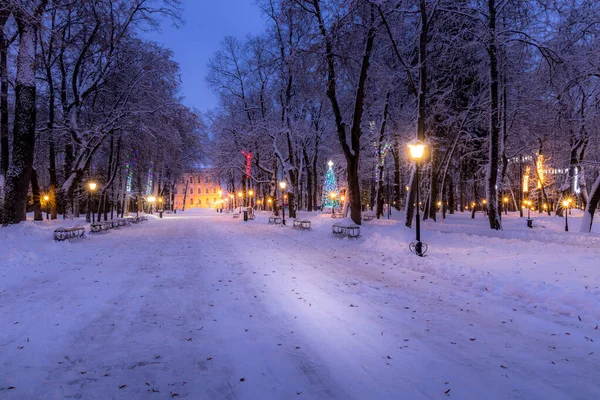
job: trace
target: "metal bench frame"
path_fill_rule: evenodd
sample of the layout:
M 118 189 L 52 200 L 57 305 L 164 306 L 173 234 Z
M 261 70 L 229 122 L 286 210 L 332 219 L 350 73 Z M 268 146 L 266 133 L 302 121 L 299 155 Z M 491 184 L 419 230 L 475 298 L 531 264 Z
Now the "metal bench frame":
M 60 227 L 55 230 L 53 234 L 54 240 L 58 241 L 69 240 L 73 238 L 81 237 L 85 237 L 85 228 L 82 226 L 75 226 L 71 228 Z
M 311 221 L 309 220 L 294 220 L 293 223 L 293 228 L 303 230 L 311 230 Z
M 347 237 L 351 239 L 357 238 L 361 238 L 360 231 L 360 227 L 356 225 L 344 225 L 337 223 L 332 226 L 332 233 L 334 236 Z
M 268 223 L 271 225 L 282 225 L 282 217 L 270 216 L 268 220 Z

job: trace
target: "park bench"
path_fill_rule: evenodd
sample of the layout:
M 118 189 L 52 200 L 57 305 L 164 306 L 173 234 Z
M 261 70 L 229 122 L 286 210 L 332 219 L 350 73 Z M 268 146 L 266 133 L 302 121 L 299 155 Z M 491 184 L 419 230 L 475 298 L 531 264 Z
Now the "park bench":
M 311 230 L 311 221 L 309 220 L 297 220 L 297 219 L 293 221 L 293 228 L 303 230 Z
M 81 237 L 85 237 L 85 228 L 82 226 L 73 226 L 75 227 L 68 228 L 60 227 L 56 229 L 53 234 L 54 240 L 61 241 L 74 238 Z
M 105 222 L 100 222 L 92 223 L 90 226 L 90 232 L 93 233 L 98 233 L 98 232 L 112 229 L 114 227 L 113 222 L 114 221 L 103 221 Z
M 333 211 L 331 215 L 333 219 L 334 218 L 344 218 L 344 217 L 343 213 L 339 212 L 337 212 Z
M 116 219 L 117 225 L 118 227 L 125 226 L 129 226 L 131 224 L 131 220 L 127 218 L 122 218 L 117 220 Z
M 374 219 L 375 217 L 376 216 L 372 213 L 363 213 L 361 217 L 362 220 L 365 221 L 370 221 Z
M 337 223 L 332 226 L 332 234 L 335 236 L 345 237 L 352 238 L 360 238 L 360 227 L 355 225 L 345 225 Z
M 281 225 L 282 223 L 282 217 L 270 216 L 268 220 L 268 224 L 275 225 Z

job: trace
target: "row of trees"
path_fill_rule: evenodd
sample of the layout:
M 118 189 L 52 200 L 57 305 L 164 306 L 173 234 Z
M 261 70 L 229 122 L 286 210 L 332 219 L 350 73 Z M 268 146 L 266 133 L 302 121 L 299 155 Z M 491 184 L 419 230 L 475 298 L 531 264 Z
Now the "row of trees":
M 276 198 L 277 180 L 284 176 L 289 183 L 289 200 L 292 216 L 298 206 L 313 210 L 320 199 L 319 189 L 328 157 L 343 163 L 351 219 L 359 225 L 367 191 L 372 191 L 378 215 L 383 213 L 385 180 L 391 183 L 394 193 L 392 200 L 397 207 L 405 203 L 407 227 L 412 224 L 416 186 L 413 182 L 414 169 L 405 150 L 406 143 L 415 137 L 428 144 L 420 187 L 425 193 L 424 218 L 435 218 L 440 203 L 451 212 L 486 198 L 490 229 L 502 229 L 500 198 L 510 196 L 512 206 L 520 210 L 524 197 L 535 195 L 561 215 L 561 198 L 576 196 L 587 209 L 583 230 L 588 232 L 600 197 L 598 146 L 600 55 L 599 41 L 600 3 L 586 0 L 468 0 L 259 0 L 269 23 L 265 33 L 242 41 L 227 37 L 210 61 L 209 83 L 219 95 L 220 105 L 208 115 L 214 135 L 213 162 L 231 184 L 261 186 L 270 197 Z M 524 192 L 523 179 L 528 170 L 531 174 L 532 190 Z M 246 175 L 244 154 L 252 153 L 251 174 Z
M 182 170 L 195 161 L 199 153 L 199 119 L 195 113 L 181 105 L 178 95 L 178 66 L 171 58 L 171 52 L 139 37 L 141 31 L 155 28 L 162 17 L 178 23 L 181 9 L 178 0 L 76 0 L 4 0 L 0 5 L 0 139 L 0 218 L 4 226 L 26 220 L 26 212 L 32 203 L 36 218 L 41 218 L 42 199 L 49 198 L 46 205 L 53 219 L 60 213 L 68 216 L 78 212 L 86 181 L 92 179 L 99 183 L 99 214 L 118 205 L 122 214 L 128 191 L 142 194 L 146 189 L 148 173 L 153 171 L 152 192 L 168 193 Z

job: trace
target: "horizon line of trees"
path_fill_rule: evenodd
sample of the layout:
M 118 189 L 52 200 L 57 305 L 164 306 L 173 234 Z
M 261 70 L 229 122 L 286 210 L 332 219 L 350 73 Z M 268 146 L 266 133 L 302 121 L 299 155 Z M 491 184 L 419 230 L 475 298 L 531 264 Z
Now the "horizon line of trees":
M 436 219 L 441 207 L 445 213 L 486 206 L 490 229 L 502 229 L 502 208 L 521 209 L 532 200 L 536 209 L 563 215 L 562 199 L 573 198 L 586 209 L 581 231 L 589 232 L 600 197 L 599 127 L 600 93 L 600 3 L 583 0 L 473 0 L 258 0 L 267 21 L 266 32 L 240 40 L 229 36 L 210 60 L 207 81 L 219 98 L 219 106 L 206 115 L 212 134 L 212 162 L 230 188 L 254 188 L 277 200 L 279 180 L 286 179 L 291 217 L 298 208 L 314 210 L 319 204 L 327 159 L 333 159 L 346 194 L 345 204 L 354 223 L 361 224 L 361 212 L 367 205 L 382 216 L 385 202 L 405 207 L 407 227 L 412 225 L 415 205 L 423 208 L 423 218 Z M 409 159 L 406 144 L 415 138 L 427 143 L 419 189 L 414 182 L 414 163 Z M 252 153 L 251 175 L 246 174 L 244 154 Z M 415 204 L 416 190 L 424 192 L 420 206 Z
M 160 196 L 169 195 L 179 174 L 198 160 L 201 150 L 201 122 L 197 113 L 182 105 L 178 94 L 180 83 L 178 64 L 172 60 L 172 52 L 141 37 L 144 31 L 157 28 L 163 19 L 181 24 L 181 6 L 179 0 L 76 0 L 3 0 L 0 7 L 0 221 L 3 226 L 25 221 L 27 210 L 33 210 L 35 219 L 42 219 L 42 208 L 47 210 L 52 219 L 77 215 L 85 206 L 88 190 L 86 181 L 98 182 L 97 201 L 94 211 L 105 218 L 116 210 L 121 215 L 127 210 L 128 194 L 138 198 L 148 190 Z M 147 189 L 149 172 L 154 176 Z

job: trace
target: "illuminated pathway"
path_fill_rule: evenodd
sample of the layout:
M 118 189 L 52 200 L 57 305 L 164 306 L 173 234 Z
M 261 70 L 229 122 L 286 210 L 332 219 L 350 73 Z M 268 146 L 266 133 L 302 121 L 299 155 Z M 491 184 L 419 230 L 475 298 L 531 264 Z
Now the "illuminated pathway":
M 94 398 L 287 399 L 443 399 L 546 399 L 599 398 L 597 339 L 593 324 L 555 316 L 509 298 L 510 294 L 486 294 L 494 286 L 480 287 L 486 276 L 458 288 L 454 282 L 429 266 L 436 258 L 420 260 L 403 250 L 393 257 L 381 254 L 380 246 L 371 244 L 368 236 L 356 242 L 330 237 L 331 220 L 316 221 L 314 231 L 302 232 L 267 225 L 264 216 L 248 223 L 209 211 L 175 215 L 73 242 L 57 244 L 44 241 L 30 257 L 3 264 L 0 292 L 0 398 Z

